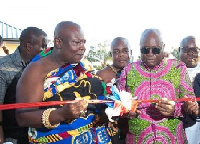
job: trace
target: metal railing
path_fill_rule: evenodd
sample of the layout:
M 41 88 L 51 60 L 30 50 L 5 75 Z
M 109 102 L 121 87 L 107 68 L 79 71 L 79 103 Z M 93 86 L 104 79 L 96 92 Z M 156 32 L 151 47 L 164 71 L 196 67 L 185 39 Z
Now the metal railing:
M 22 29 L 19 29 L 15 27 L 1 21 L 0 22 L 0 35 L 4 38 L 19 38 L 20 35 L 22 31 Z

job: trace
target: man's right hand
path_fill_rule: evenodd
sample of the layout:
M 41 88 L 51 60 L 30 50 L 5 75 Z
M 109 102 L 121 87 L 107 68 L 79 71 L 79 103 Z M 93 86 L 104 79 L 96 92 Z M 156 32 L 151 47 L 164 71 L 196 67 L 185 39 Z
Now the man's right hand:
M 128 112 L 128 113 L 123 115 L 122 118 L 124 117 L 125 118 L 131 118 L 131 119 L 135 118 L 142 113 L 140 112 L 142 111 L 136 110 L 134 111 L 136 112 Z
M 70 119 L 79 118 L 82 114 L 83 116 L 83 113 L 87 111 L 87 108 L 88 104 L 87 100 L 82 100 L 78 101 L 74 103 L 66 104 L 61 110 L 61 116 L 62 114 L 65 120 Z
M 189 114 L 192 115 L 197 116 L 199 112 L 199 107 L 197 102 L 195 101 L 186 101 L 185 103 L 184 101 L 183 107 L 184 111 Z M 184 98 L 189 98 L 186 96 L 184 96 Z

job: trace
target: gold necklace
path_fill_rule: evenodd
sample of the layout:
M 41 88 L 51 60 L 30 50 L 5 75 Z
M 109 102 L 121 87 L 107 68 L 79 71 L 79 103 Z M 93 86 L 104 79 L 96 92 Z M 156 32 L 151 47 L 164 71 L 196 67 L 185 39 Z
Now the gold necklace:
M 116 74 L 118 73 L 113 66 L 108 64 L 107 66 Z

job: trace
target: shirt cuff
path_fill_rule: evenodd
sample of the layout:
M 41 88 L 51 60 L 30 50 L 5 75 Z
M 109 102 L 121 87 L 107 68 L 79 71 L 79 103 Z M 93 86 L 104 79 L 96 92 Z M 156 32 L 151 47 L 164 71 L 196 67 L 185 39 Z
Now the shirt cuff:
M 177 117 L 183 117 L 183 111 L 182 107 L 183 103 L 175 103 L 175 106 L 174 115 L 172 116 Z

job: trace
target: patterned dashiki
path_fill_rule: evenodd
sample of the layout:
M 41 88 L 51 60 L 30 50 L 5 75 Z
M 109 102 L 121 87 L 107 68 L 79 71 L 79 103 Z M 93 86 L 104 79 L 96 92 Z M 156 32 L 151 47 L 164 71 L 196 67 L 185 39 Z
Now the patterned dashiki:
M 59 126 L 53 129 L 41 128 L 29 128 L 29 141 L 32 143 L 38 143 L 45 144 L 43 143 L 62 144 L 110 144 L 111 142 L 110 138 L 105 127 L 106 126 L 96 126 L 99 120 L 98 111 L 96 111 L 96 104 L 88 104 L 87 114 L 85 117 L 81 117 L 77 119 L 73 119 L 61 122 Z M 75 65 L 70 64 L 66 64 L 66 65 L 52 71 L 47 74 L 44 84 L 44 94 L 43 101 L 58 101 L 73 100 L 76 98 L 97 99 L 97 96 L 103 94 L 104 90 L 100 81 L 89 73 L 84 67 L 84 63 L 80 63 Z M 51 53 L 52 48 L 46 50 L 42 52 L 32 60 L 36 61 L 45 56 Z M 54 107 L 62 107 L 62 105 Z M 41 109 L 45 109 L 42 106 Z
M 190 79 L 187 72 L 187 69 L 184 63 L 173 59 L 164 59 L 161 63 L 152 69 L 151 69 L 141 61 L 134 62 L 125 67 L 121 75 L 120 80 L 120 84 L 119 89 L 128 91 L 132 93 L 133 97 L 137 97 L 139 101 L 140 100 L 154 99 L 167 98 L 173 100 L 183 97 L 185 95 L 189 97 L 194 97 L 194 95 Z M 136 118 L 129 120 L 129 133 L 127 134 L 126 141 L 127 144 L 152 144 L 150 143 L 159 144 L 187 144 L 187 139 L 183 128 L 183 124 L 179 117 L 183 117 L 183 112 L 181 108 L 182 102 L 176 102 L 175 106 L 175 110 L 174 114 L 168 117 L 164 116 L 156 109 L 154 104 L 148 103 L 142 103 L 137 107 L 142 113 Z

